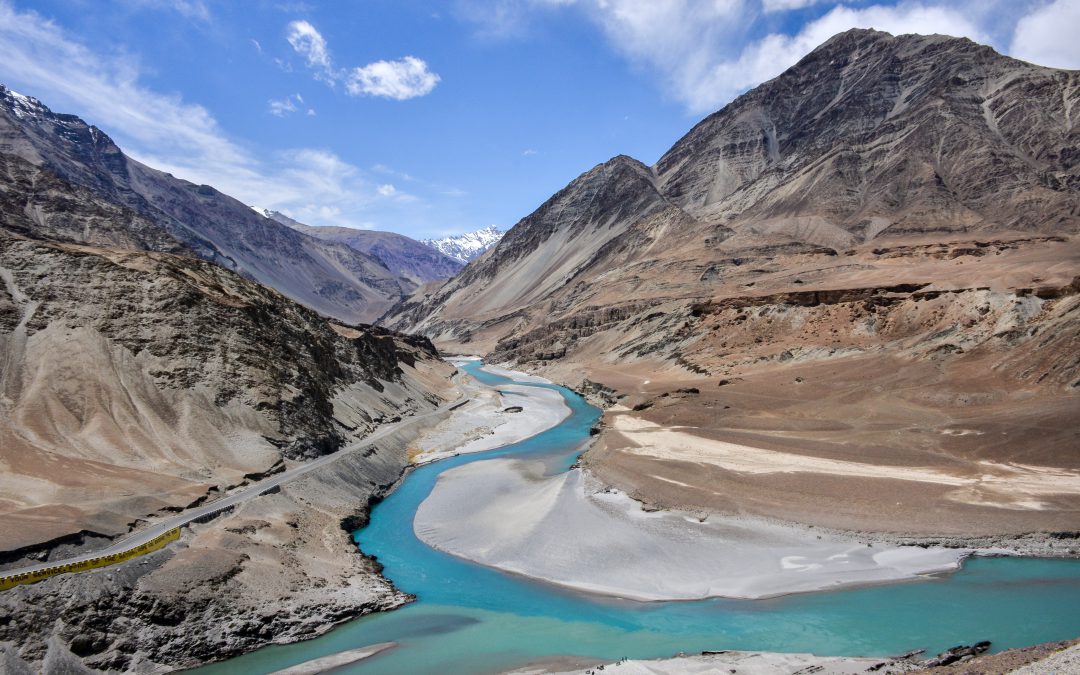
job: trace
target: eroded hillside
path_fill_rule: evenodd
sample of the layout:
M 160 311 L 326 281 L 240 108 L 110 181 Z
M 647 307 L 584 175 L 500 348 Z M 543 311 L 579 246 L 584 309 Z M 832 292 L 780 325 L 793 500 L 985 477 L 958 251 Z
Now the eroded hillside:
M 421 331 L 442 347 L 534 369 L 593 394 L 610 407 L 601 441 L 584 459 L 594 474 L 651 504 L 764 515 L 839 528 L 956 535 L 1076 528 L 1080 499 L 1072 487 L 1078 465 L 1080 394 L 1078 299 L 1080 201 L 1075 110 L 1080 100 L 1080 74 L 1018 62 L 967 40 L 855 30 L 834 37 L 793 67 L 702 121 L 651 168 L 621 156 L 586 172 L 512 229 L 498 246 L 439 289 L 419 294 L 395 308 L 390 325 Z M 742 454 L 761 462 L 733 461 Z

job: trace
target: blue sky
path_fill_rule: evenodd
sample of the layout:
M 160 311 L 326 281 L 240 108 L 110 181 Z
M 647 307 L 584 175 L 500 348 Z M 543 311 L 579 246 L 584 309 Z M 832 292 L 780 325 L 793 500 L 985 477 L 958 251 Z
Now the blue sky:
M 0 0 L 0 82 L 39 98 L 55 110 L 76 113 L 105 130 L 134 158 L 198 183 L 208 183 L 248 203 L 278 209 L 306 223 L 394 230 L 417 238 L 464 232 L 488 225 L 511 226 L 581 172 L 621 152 L 651 164 L 694 123 L 750 87 L 776 75 L 833 34 L 857 25 L 898 32 L 936 32 L 968 36 L 1017 57 L 1059 67 L 1080 68 L 1080 50 L 1073 34 L 1080 24 L 1080 0 L 853 0 L 846 2 L 815 0 L 368 0 L 362 2 L 163 0 Z

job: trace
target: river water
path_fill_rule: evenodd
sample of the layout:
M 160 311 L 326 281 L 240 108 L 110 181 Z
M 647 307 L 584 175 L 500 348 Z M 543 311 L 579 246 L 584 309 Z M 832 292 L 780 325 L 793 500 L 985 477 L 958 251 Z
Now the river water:
M 498 457 L 527 455 L 545 462 L 551 473 L 568 470 L 601 412 L 569 390 L 553 385 L 530 385 L 557 389 L 564 395 L 573 415 L 555 428 L 504 449 L 453 458 L 415 469 L 395 492 L 373 509 L 369 526 L 353 534 L 362 551 L 377 557 L 396 586 L 419 597 L 417 601 L 399 610 L 354 620 L 313 641 L 268 648 L 198 670 L 202 673 L 267 673 L 315 658 L 379 642 L 396 641 L 399 647 L 334 673 L 436 673 L 440 675 L 495 672 L 547 657 L 573 655 L 600 659 L 653 658 L 718 649 L 809 652 L 825 655 L 890 655 L 921 648 L 933 654 L 957 644 L 991 640 L 994 650 L 1080 636 L 1080 562 L 1071 559 L 978 558 L 967 561 L 959 572 L 926 580 L 858 589 L 803 594 L 753 601 L 717 599 L 686 602 L 633 602 L 575 592 L 486 568 L 431 549 L 415 537 L 412 525 L 416 509 L 431 491 L 439 474 L 461 464 Z M 481 371 L 477 361 L 462 368 L 482 382 L 496 386 L 511 380 Z

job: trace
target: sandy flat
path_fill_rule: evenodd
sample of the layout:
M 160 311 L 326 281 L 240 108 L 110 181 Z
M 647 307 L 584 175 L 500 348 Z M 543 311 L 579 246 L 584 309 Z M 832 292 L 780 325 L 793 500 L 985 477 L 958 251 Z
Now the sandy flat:
M 636 445 L 629 452 L 661 459 L 711 464 L 730 471 L 749 474 L 814 473 L 845 477 L 889 479 L 958 487 L 947 496 L 957 501 L 1010 508 L 1042 509 L 1046 505 L 1039 498 L 1055 495 L 1080 495 L 1080 471 L 984 460 L 974 463 L 974 473 L 951 472 L 941 468 L 881 465 L 777 451 L 702 437 L 682 428 L 665 427 L 641 418 L 624 414 L 614 416 L 611 427 Z
M 487 451 L 520 441 L 554 427 L 572 414 L 561 394 L 555 390 L 508 383 L 495 388 L 478 385 L 475 381 L 465 381 L 463 385 L 474 399 L 427 433 L 416 443 L 412 459 L 414 464 L 422 464 L 462 454 Z M 508 408 L 522 408 L 516 412 L 508 412 Z
M 482 367 L 484 371 L 505 377 L 521 383 L 540 384 L 552 384 L 551 380 L 540 376 L 529 374 L 495 365 L 488 364 Z
M 346 651 L 315 659 L 277 671 L 272 675 L 316 675 L 360 661 L 397 646 L 395 642 L 386 642 Z
M 582 590 L 639 600 L 694 599 L 709 597 L 757 598 L 850 585 L 889 582 L 955 569 L 970 551 L 936 548 L 900 547 L 815 534 L 813 530 L 786 526 L 755 519 L 711 515 L 704 523 L 691 514 L 671 511 L 644 512 L 634 500 L 617 491 L 598 491 L 580 470 L 544 477 L 542 463 L 500 459 L 467 464 L 442 473 L 431 495 L 419 507 L 413 524 L 417 536 L 431 546 L 479 563 Z
M 782 653 L 725 651 L 720 653 L 678 657 L 659 660 L 629 660 L 605 664 L 603 671 L 593 671 L 626 675 L 691 675 L 736 672 L 742 675 L 775 675 L 779 673 L 813 673 L 817 675 L 852 675 L 866 673 L 871 668 L 885 664 L 903 669 L 914 668 L 912 664 L 894 662 L 886 659 L 822 656 L 800 653 Z M 555 674 L 554 670 L 523 670 L 513 671 L 515 675 L 543 672 Z M 567 675 L 573 671 L 558 671 L 558 675 Z

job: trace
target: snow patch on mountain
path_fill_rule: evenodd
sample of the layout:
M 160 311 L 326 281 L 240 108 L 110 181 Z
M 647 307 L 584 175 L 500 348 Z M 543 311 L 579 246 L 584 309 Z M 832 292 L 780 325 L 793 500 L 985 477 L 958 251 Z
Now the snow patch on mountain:
M 497 243 L 505 233 L 493 224 L 485 228 L 473 232 L 436 239 L 426 239 L 420 241 L 450 257 L 465 263 L 472 261 Z

